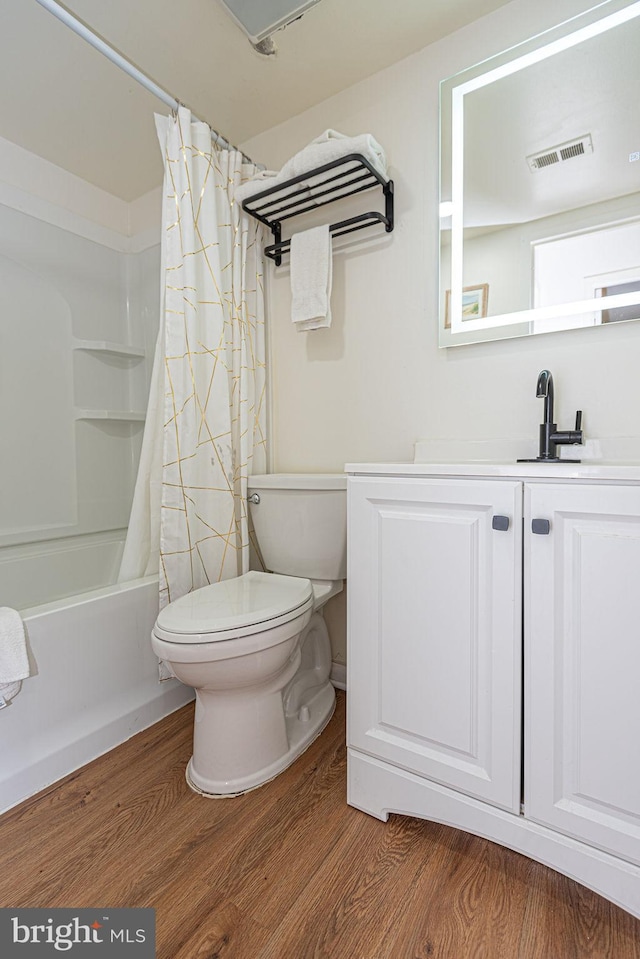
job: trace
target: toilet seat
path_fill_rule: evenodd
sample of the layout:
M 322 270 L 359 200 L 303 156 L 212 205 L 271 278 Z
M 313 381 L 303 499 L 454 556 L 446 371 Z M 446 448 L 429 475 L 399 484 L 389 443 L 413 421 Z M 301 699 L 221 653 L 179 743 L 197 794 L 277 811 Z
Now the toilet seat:
M 160 612 L 153 632 L 156 637 L 170 643 L 191 645 L 218 642 L 265 631 L 287 623 L 303 615 L 313 607 L 313 591 L 311 581 L 302 578 L 250 571 L 242 576 L 197 589 L 171 603 Z

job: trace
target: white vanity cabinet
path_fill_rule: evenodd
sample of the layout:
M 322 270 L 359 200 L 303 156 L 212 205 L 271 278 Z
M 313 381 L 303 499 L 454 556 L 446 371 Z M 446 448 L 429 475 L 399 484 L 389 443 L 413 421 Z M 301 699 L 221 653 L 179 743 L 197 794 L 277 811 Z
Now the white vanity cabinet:
M 348 627 L 348 802 L 381 819 L 393 811 L 440 821 L 503 843 L 576 879 L 640 917 L 640 471 L 585 468 L 561 463 L 505 467 L 372 465 L 347 466 L 349 514 Z
M 549 534 L 529 534 L 525 556 L 525 814 L 533 819 L 640 865 L 640 486 L 560 485 L 525 485 L 525 529 L 534 518 L 543 518 L 550 523 Z
M 474 796 L 517 812 L 520 801 L 520 697 L 521 645 L 519 639 L 521 578 L 518 571 L 521 542 L 522 512 L 520 483 L 509 482 L 365 478 L 357 477 L 349 481 L 350 606 L 349 693 L 350 742 L 354 747 Z M 507 529 L 493 530 L 494 516 L 496 524 Z

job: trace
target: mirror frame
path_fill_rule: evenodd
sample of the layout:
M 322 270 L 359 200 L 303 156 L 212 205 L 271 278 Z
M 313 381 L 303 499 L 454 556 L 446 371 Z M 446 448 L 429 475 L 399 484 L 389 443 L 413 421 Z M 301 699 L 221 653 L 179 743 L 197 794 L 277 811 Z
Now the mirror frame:
M 489 84 L 542 61 L 640 16 L 640 0 L 605 0 L 595 7 L 500 54 L 442 81 L 440 87 L 440 232 L 444 220 L 451 219 L 451 262 L 450 281 L 447 287 L 442 276 L 442 239 L 440 245 L 439 346 L 446 347 L 480 340 L 456 341 L 456 337 L 547 319 L 572 316 L 640 304 L 640 292 L 618 293 L 552 306 L 539 307 L 498 315 L 463 320 L 464 164 L 464 96 Z M 450 289 L 449 308 L 450 329 L 445 330 L 443 307 L 447 290 Z M 443 186 L 446 174 L 450 179 L 450 196 Z M 514 330 L 512 335 L 526 335 Z

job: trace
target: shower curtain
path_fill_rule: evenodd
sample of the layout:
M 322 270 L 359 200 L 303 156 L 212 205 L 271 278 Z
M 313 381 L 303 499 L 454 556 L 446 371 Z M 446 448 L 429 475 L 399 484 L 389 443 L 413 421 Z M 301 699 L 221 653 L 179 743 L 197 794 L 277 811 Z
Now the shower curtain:
M 247 516 L 247 476 L 266 470 L 265 358 L 262 227 L 243 213 L 234 201 L 234 189 L 258 170 L 236 151 L 217 149 L 207 124 L 193 121 L 187 108 L 180 108 L 176 117 L 155 117 L 164 158 L 162 253 L 162 310 L 141 459 L 119 582 L 160 571 L 160 607 L 195 588 L 241 574 L 249 569 L 249 534 Z

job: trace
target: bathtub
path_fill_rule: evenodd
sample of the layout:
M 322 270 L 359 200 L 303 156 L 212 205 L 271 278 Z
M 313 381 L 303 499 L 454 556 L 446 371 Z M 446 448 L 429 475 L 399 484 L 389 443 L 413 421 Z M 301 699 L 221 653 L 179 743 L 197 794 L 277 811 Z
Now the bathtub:
M 116 583 L 127 529 L 117 529 L 110 531 L 76 535 L 0 548 L 0 605 L 9 606 L 20 611 Z
M 136 734 L 192 699 L 194 691 L 175 680 L 159 682 L 157 660 L 150 646 L 150 633 L 158 611 L 158 579 L 154 576 L 122 584 L 108 585 L 51 602 L 21 609 L 35 666 L 35 674 L 23 682 L 22 690 L 0 714 L 0 813 Z M 70 565 L 86 570 L 78 553 Z M 18 605 L 6 601 L 3 590 L 1 605 Z M 40 571 L 43 559 L 34 557 Z M 54 589 L 61 588 L 55 576 Z

